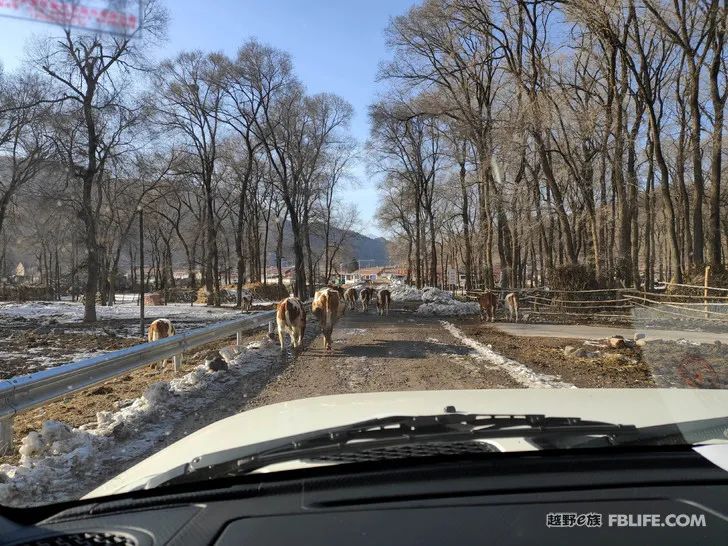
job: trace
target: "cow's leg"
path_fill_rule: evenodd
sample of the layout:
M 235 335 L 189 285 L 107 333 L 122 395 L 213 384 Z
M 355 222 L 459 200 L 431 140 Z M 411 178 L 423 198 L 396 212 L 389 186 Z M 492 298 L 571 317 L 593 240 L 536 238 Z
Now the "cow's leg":
M 516 306 L 515 311 L 515 322 L 518 323 L 519 321 L 519 310 L 518 306 Z
M 284 333 L 282 325 L 278 323 L 277 327 L 280 346 L 281 350 L 284 350 Z
M 490 311 L 490 321 L 493 323 L 495 320 L 495 316 L 496 308 L 494 307 L 492 307 Z

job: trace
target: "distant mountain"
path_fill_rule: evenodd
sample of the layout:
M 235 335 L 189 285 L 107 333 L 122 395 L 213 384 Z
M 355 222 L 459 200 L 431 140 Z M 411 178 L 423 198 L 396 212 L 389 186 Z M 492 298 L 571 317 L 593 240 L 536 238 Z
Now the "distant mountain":
M 386 265 L 390 262 L 387 248 L 387 241 L 384 237 L 373 238 L 354 231 L 347 230 L 344 242 L 336 258 L 337 264 L 355 258 L 362 262 L 362 265 Z M 322 252 L 324 244 L 321 224 L 311 225 L 311 244 L 313 252 L 317 254 Z M 284 233 L 284 256 L 287 262 L 293 264 L 294 258 L 292 243 L 293 239 L 292 232 L 288 224 Z M 275 265 L 275 257 L 274 253 L 276 241 L 276 232 L 269 234 L 269 265 Z M 329 238 L 333 241 L 338 241 L 341 235 L 341 231 L 333 227 Z

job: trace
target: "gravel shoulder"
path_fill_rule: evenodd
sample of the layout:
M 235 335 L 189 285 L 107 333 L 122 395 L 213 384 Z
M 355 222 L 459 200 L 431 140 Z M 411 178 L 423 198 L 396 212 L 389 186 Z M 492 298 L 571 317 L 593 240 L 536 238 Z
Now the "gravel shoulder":
M 602 339 L 619 333 L 627 339 L 630 331 L 616 327 L 606 327 L 585 331 L 589 327 L 579 326 L 553 326 L 547 338 L 538 335 L 544 331 L 544 325 L 521 324 L 517 325 L 503 323 L 483 324 L 473 318 L 457 322 L 460 328 L 470 337 L 482 343 L 491 344 L 495 351 L 520 362 L 537 372 L 556 376 L 581 388 L 728 388 L 728 345 L 717 341 L 708 343 L 695 341 L 655 339 L 655 333 L 647 330 L 647 344 L 642 347 L 625 347 L 618 349 L 605 349 L 586 342 L 585 347 L 600 353 L 596 358 L 586 358 L 565 355 L 564 349 L 568 346 L 578 347 L 586 340 Z

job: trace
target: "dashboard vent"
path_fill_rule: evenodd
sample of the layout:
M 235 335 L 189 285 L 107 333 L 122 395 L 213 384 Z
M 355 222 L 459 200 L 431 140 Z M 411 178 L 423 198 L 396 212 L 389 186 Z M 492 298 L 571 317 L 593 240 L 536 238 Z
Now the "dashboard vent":
M 130 536 L 121 534 L 106 532 L 82 532 L 80 533 L 68 534 L 52 536 L 34 540 L 29 542 L 20 543 L 14 546 L 118 546 L 137 546 L 137 542 Z
M 494 445 L 483 442 L 465 441 L 467 442 L 432 442 L 417 444 L 408 444 L 360 450 L 317 457 L 309 460 L 320 462 L 333 462 L 350 463 L 412 458 L 417 457 L 448 456 L 474 454 L 499 451 Z

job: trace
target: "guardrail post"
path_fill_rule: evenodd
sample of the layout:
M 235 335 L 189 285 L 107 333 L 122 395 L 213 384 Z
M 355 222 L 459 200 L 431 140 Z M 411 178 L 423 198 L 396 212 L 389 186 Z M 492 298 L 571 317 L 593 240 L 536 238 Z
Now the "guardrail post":
M 12 444 L 13 422 L 13 415 L 0 418 L 0 455 L 4 455 L 8 453 Z
M 274 324 L 271 320 L 268 324 L 268 336 L 270 339 L 274 339 L 275 337 L 275 329 Z
M 243 332 L 242 331 L 238 331 L 236 334 L 236 345 L 238 346 L 242 345 L 243 336 Z
M 181 367 L 182 363 L 182 353 L 176 355 L 174 355 L 173 359 L 174 373 L 178 372 Z

